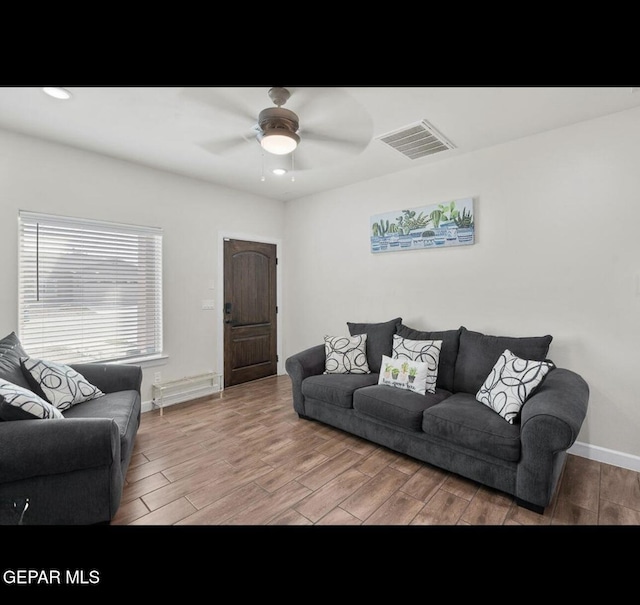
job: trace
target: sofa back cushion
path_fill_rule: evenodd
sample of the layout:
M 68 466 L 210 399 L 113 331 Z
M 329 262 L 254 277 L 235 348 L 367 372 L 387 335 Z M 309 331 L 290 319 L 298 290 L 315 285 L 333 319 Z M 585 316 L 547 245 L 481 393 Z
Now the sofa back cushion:
M 27 354 L 23 348 L 21 343 L 14 331 L 0 340 L 0 378 L 23 388 L 32 390 L 22 370 L 20 362 L 20 357 L 26 357 Z
M 386 322 L 376 323 L 359 323 L 347 322 L 351 336 L 367 334 L 367 360 L 369 368 L 372 373 L 379 373 L 380 371 L 383 355 L 392 357 L 393 337 L 397 328 L 401 323 L 403 319 L 399 317 Z
M 403 338 L 422 341 L 429 340 L 441 340 L 442 344 L 440 353 L 438 366 L 437 387 L 448 391 L 453 392 L 455 364 L 458 354 L 460 330 L 432 331 L 433 332 L 415 330 L 401 323 L 396 331 L 397 335 Z
M 463 392 L 475 395 L 482 386 L 503 352 L 507 349 L 520 358 L 530 360 L 545 361 L 553 337 L 549 335 L 537 337 L 515 337 L 493 336 L 471 331 L 461 326 L 459 349 L 456 362 L 453 389 L 454 393 Z

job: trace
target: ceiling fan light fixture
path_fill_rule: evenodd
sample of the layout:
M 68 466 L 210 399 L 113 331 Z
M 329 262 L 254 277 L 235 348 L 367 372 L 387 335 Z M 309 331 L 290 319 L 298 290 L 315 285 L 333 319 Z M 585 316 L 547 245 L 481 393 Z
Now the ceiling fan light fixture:
M 263 149 L 271 154 L 280 155 L 285 155 L 294 151 L 299 143 L 301 138 L 296 134 L 299 128 L 299 123 L 298 116 L 293 112 L 279 106 L 272 108 L 267 108 L 260 112 L 258 119 L 258 123 L 260 130 L 258 138 Z M 284 102 L 282 98 L 276 97 L 279 102 Z
M 260 140 L 261 145 L 264 150 L 275 155 L 285 155 L 294 151 L 300 141 L 300 137 L 296 133 L 283 129 L 273 129 L 264 132 Z
M 66 100 L 70 99 L 72 95 L 69 91 L 62 87 L 43 87 L 42 90 L 48 95 L 54 98 L 62 100 Z

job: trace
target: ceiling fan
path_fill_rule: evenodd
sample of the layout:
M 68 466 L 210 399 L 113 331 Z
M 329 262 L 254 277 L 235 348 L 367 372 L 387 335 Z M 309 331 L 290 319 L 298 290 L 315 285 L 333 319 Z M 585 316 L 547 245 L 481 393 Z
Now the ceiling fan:
M 282 107 L 290 97 L 290 92 L 285 87 L 273 87 L 267 93 L 276 106 L 275 108 L 268 108 L 261 111 L 258 117 L 258 124 L 259 130 L 257 138 L 264 150 L 277 155 L 285 155 L 295 150 L 300 141 L 300 137 L 297 133 L 299 128 L 299 118 L 294 112 Z
M 295 162 L 297 170 L 323 167 L 362 152 L 372 139 L 373 125 L 368 112 L 344 89 L 332 87 L 271 88 L 266 92 L 274 105 L 255 113 L 247 109 L 246 97 L 264 94 L 262 89 L 234 88 L 214 88 L 186 89 L 184 94 L 191 99 L 205 104 L 212 109 L 234 117 L 237 124 L 240 120 L 247 125 L 233 134 L 201 143 L 201 147 L 219 156 L 228 156 L 241 150 L 251 151 L 245 144 L 253 145 L 255 150 L 285 156 L 295 151 Z M 232 123 L 226 122 L 225 129 Z

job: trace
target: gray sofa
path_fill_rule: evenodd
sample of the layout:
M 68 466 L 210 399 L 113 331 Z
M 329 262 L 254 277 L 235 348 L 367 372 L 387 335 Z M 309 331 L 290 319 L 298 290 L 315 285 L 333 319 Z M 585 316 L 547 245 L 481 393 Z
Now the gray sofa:
M 71 366 L 105 395 L 74 405 L 62 413 L 63 418 L 6 420 L 0 422 L 0 500 L 6 513 L 7 504 L 28 498 L 29 505 L 21 521 L 26 525 L 68 525 L 110 523 L 119 507 L 126 474 L 131 458 L 140 421 L 142 372 L 140 366 L 107 364 L 76 364 Z M 22 373 L 19 360 L 26 354 L 16 336 L 12 334 L 0 341 L 0 378 L 28 389 L 30 384 Z
M 286 370 L 292 381 L 293 406 L 300 418 L 319 421 L 513 496 L 520 506 L 542 514 L 551 502 L 564 466 L 567 451 L 576 440 L 587 411 L 589 388 L 584 379 L 572 370 L 553 367 L 525 402 L 516 421 L 512 425 L 492 409 L 476 400 L 477 393 L 503 351 L 508 349 L 523 359 L 545 361 L 552 338 L 548 336 L 529 338 L 490 336 L 461 327 L 457 330 L 421 331 L 404 325 L 400 317 L 387 322 L 362 324 L 348 323 L 350 335 L 367 334 L 366 355 L 371 374 L 325 373 L 325 344 L 316 345 L 286 359 Z M 412 340 L 442 340 L 435 393 L 421 394 L 378 383 L 382 355 L 392 356 L 393 334 Z

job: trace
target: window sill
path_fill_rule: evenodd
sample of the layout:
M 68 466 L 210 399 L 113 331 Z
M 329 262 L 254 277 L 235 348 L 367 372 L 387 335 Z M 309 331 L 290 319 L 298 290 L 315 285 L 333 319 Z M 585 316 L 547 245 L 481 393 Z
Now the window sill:
M 163 353 L 154 355 L 138 357 L 139 358 L 131 358 L 124 360 L 109 362 L 110 363 L 121 365 L 127 365 L 132 364 L 139 365 L 144 368 L 158 366 L 166 364 L 169 356 Z

